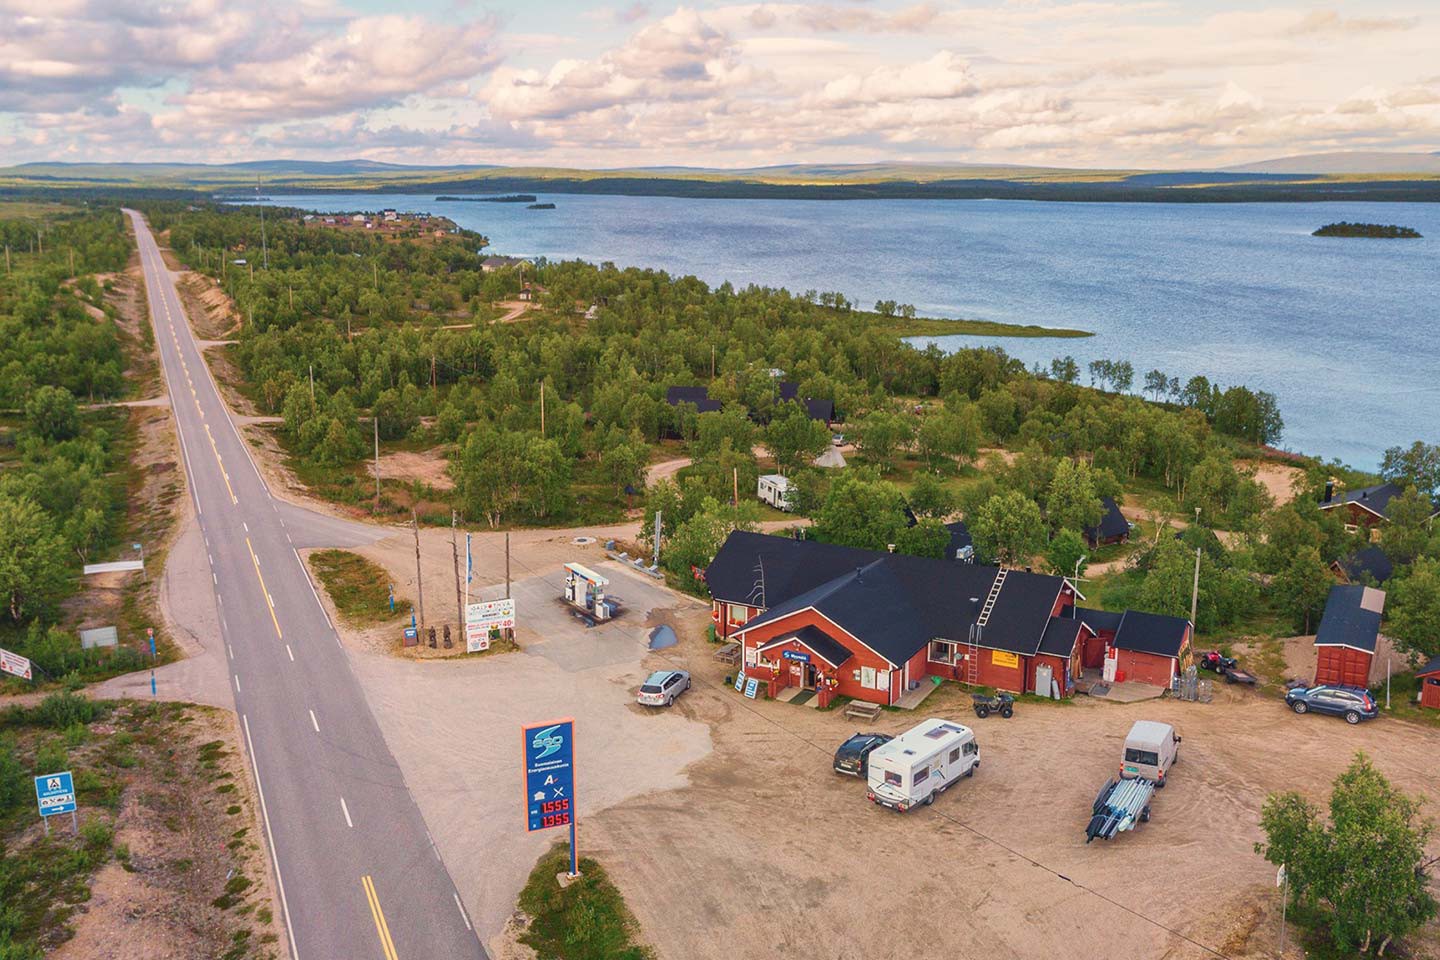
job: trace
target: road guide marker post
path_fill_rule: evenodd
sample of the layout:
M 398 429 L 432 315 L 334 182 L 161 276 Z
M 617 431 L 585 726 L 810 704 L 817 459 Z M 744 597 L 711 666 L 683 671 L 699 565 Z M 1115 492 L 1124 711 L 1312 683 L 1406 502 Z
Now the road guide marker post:
M 526 777 L 527 830 L 532 831 L 568 826 L 570 835 L 570 854 L 569 877 L 573 879 L 579 875 L 576 841 L 573 738 L 574 722 L 570 717 L 522 727 L 522 740 Z

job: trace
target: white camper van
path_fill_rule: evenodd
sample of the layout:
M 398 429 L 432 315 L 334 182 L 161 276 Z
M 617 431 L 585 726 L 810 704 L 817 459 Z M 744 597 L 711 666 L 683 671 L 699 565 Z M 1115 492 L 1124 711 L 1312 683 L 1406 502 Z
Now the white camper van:
M 867 798 L 872 802 L 904 812 L 920 804 L 928 804 L 962 776 L 971 776 L 980 763 L 979 747 L 974 734 L 969 727 L 952 721 L 932 718 L 924 721 L 898 737 L 872 751 L 869 758 Z
M 1170 767 L 1178 760 L 1178 747 L 1182 739 L 1170 724 L 1146 720 L 1137 720 L 1133 725 L 1125 741 L 1123 762 L 1120 769 L 1120 778 L 1125 779 L 1144 779 L 1154 783 L 1157 788 L 1164 788 Z
M 793 489 L 788 479 L 778 474 L 759 476 L 757 483 L 757 495 L 760 500 L 777 509 L 787 512 L 793 510 L 792 497 Z

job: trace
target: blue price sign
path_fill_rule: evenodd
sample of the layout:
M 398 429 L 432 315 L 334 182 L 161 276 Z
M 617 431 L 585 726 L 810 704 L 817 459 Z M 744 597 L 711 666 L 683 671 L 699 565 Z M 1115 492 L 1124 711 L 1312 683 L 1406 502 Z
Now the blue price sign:
M 76 810 L 76 802 L 71 771 L 67 771 L 34 777 L 37 802 L 40 815 L 46 817 L 59 814 L 72 813 Z
M 528 830 L 532 831 L 572 825 L 574 819 L 573 720 L 568 718 L 524 727 L 522 733 L 526 773 L 526 805 L 528 813 Z

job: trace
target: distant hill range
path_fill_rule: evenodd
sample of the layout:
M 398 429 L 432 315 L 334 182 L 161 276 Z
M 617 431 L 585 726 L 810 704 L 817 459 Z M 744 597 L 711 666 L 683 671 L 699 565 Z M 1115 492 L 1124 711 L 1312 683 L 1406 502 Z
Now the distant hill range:
M 950 163 L 790 164 L 733 169 L 669 166 L 593 170 L 489 165 L 407 165 L 360 159 L 325 161 L 274 159 L 221 164 L 149 163 L 28 163 L 0 169 L 0 195 L 148 193 L 152 195 L 241 197 L 260 190 L 265 194 L 382 192 L 465 197 L 504 194 L 595 194 L 721 198 L 869 199 L 1021 199 L 1055 201 L 1221 202 L 1345 200 L 1440 200 L 1440 153 L 1335 153 L 1286 158 L 1212 171 L 1103 170 L 1016 165 Z
M 1339 174 L 1417 174 L 1440 175 L 1440 152 L 1414 153 L 1370 151 L 1322 153 L 1292 156 L 1225 168 L 1225 172 L 1244 173 L 1334 175 Z

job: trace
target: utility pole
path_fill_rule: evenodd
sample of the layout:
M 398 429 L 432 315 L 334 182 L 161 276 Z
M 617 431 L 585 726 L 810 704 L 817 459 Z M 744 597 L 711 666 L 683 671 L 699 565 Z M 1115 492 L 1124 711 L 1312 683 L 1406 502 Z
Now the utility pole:
M 540 421 L 542 440 L 546 434 L 545 411 L 545 386 L 543 379 L 540 384 Z
M 733 501 L 736 509 L 738 512 L 738 468 L 733 468 L 732 474 L 733 492 Z
M 432 394 L 437 388 L 437 364 L 436 357 L 433 353 L 431 365 L 432 369 Z
M 375 484 L 375 499 L 373 512 L 378 513 L 380 505 L 381 477 L 378 438 L 378 417 L 372 416 L 372 421 L 374 428 L 374 462 Z
M 315 398 L 315 393 L 313 371 L 313 363 L 309 365 L 309 383 L 311 399 L 313 404 Z
M 372 262 L 373 273 L 374 279 L 374 286 L 378 291 L 378 262 Z
M 5 248 L 6 270 L 8 275 L 12 272 L 10 246 L 6 243 Z
M 653 557 L 653 564 L 658 567 L 662 527 L 662 511 L 657 510 L 655 515 L 653 537 L 654 542 Z
M 1197 615 L 1198 603 L 1198 587 L 1201 557 L 1201 548 L 1197 546 L 1192 591 L 1192 601 L 1190 619 L 1193 631 Z M 1198 526 L 1201 507 L 1195 507 L 1196 526 Z
M 505 598 L 509 600 L 511 593 L 510 549 L 510 535 L 508 529 L 505 533 L 505 555 L 506 587 Z
M 715 375 L 716 349 L 715 346 L 712 342 L 710 373 L 710 378 L 713 382 Z
M 456 535 L 457 513 L 452 509 L 452 558 L 454 570 L 459 630 L 463 635 L 466 622 L 458 560 L 458 544 Z
M 425 618 L 423 602 L 423 581 L 421 573 L 421 562 L 420 543 L 418 535 L 418 519 L 414 508 L 412 508 L 412 529 L 414 534 L 417 574 L 417 596 L 420 628 L 423 629 L 425 625 Z
M 268 270 L 268 247 L 265 227 L 264 206 L 260 205 L 260 223 L 262 235 L 262 247 L 263 269 Z M 258 202 L 260 199 L 260 182 L 257 176 L 256 196 Z

